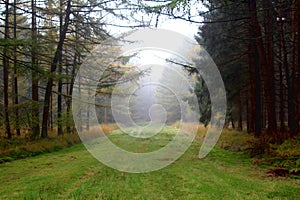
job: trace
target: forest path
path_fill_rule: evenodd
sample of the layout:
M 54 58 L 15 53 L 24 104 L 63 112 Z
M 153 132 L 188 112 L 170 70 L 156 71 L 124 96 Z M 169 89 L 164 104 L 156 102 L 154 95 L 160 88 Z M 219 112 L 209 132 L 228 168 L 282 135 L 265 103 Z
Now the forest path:
M 266 176 L 264 170 L 251 165 L 251 160 L 244 155 L 223 150 L 223 149 L 216 148 L 205 158 L 201 160 L 197 158 L 201 142 L 195 141 L 185 154 L 175 162 L 163 169 L 149 173 L 139 174 L 131 174 L 117 171 L 102 164 L 91 156 L 84 146 L 80 144 L 67 149 L 34 157 L 11 162 L 0 165 L 0 199 L 215 199 L 299 199 L 300 193 L 300 180 L 284 178 L 271 178 Z M 115 142 L 124 141 L 124 137 L 114 136 Z

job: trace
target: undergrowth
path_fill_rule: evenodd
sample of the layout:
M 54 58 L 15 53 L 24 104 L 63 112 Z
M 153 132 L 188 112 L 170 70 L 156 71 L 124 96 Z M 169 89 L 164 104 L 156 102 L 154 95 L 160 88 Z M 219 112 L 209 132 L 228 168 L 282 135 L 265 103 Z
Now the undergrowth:
M 60 150 L 66 148 L 70 147 L 75 144 L 81 143 L 81 139 L 77 133 L 71 134 L 64 134 L 59 136 L 54 132 L 49 132 L 48 137 L 46 138 L 41 138 L 34 140 L 29 139 L 28 135 L 23 134 L 19 137 L 15 137 L 12 139 L 0 138 L 0 163 L 2 163 L 33 156 L 39 155 L 44 153 L 48 153 Z M 105 125 L 101 125 L 102 130 L 106 135 L 110 134 L 117 126 L 114 124 L 107 124 Z M 91 127 L 90 133 L 93 133 L 93 129 L 96 127 Z
M 255 138 L 253 134 L 232 130 L 223 130 L 222 134 L 219 140 L 217 145 L 221 148 L 235 152 L 243 152 L 249 155 L 252 159 L 254 165 L 264 168 L 268 169 L 267 172 L 270 176 L 289 176 L 295 178 L 300 178 L 300 137 L 286 140 L 281 144 L 275 144 L 267 143 L 263 141 L 259 138 Z
M 251 157 L 254 165 L 268 169 L 268 173 L 275 176 L 289 176 L 299 178 L 300 176 L 300 137 L 287 140 L 281 144 L 269 144 L 258 138 L 255 138 L 253 134 L 248 134 L 247 132 L 235 131 L 237 130 L 224 129 L 218 141 L 217 146 L 223 149 L 229 150 L 233 152 L 239 152 L 244 153 Z M 58 136 L 54 133 L 50 133 L 48 138 L 35 140 L 33 141 L 25 137 L 15 138 L 12 141 L 1 137 L 0 144 L 0 163 L 6 162 L 22 158 L 34 156 L 41 154 L 55 151 L 66 148 L 81 142 L 78 134 L 65 134 L 61 136 Z M 185 123 L 182 128 L 186 130 L 190 129 L 193 130 L 198 127 L 198 131 L 196 137 L 197 140 L 203 140 L 207 130 L 204 126 L 192 123 Z M 118 133 L 117 124 L 102 124 L 101 128 L 104 134 L 108 135 L 112 133 Z M 92 135 L 98 136 L 97 127 L 91 127 L 87 134 Z M 179 129 L 180 123 L 176 122 L 170 126 Z M 169 133 L 168 128 L 164 128 L 164 132 Z
M 81 142 L 79 136 L 76 134 L 66 134 L 68 135 L 56 136 L 52 136 L 47 138 L 34 140 L 34 141 L 23 138 L 11 140 L 6 139 L 2 138 L 0 142 L 0 163 L 6 162 L 18 159 L 35 156 L 40 154 L 52 152 L 67 148 L 73 145 Z

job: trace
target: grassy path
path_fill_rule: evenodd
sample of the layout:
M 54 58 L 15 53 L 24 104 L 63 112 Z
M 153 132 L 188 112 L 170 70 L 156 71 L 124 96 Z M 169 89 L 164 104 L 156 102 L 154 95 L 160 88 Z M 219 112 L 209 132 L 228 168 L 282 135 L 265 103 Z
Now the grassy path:
M 200 146 L 200 142 L 195 142 L 188 151 L 177 161 L 166 168 L 154 172 L 142 174 L 131 174 L 119 172 L 103 165 L 93 158 L 85 149 L 81 144 L 58 152 L 46 154 L 26 159 L 11 162 L 0 165 L 0 199 L 95 199 L 197 199 L 296 199 L 300 199 L 300 180 L 295 180 L 283 178 L 272 179 L 264 175 L 262 171 L 253 167 L 249 159 L 242 155 L 236 154 L 220 149 L 216 148 L 204 160 L 199 160 L 197 157 Z M 114 138 L 118 142 L 118 136 Z

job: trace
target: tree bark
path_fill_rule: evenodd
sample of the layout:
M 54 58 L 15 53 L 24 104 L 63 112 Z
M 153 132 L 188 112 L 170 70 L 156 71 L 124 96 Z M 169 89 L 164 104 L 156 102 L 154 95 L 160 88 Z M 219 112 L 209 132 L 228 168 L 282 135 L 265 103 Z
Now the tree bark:
M 296 94 L 297 90 L 296 77 L 296 70 L 295 72 L 296 66 L 296 33 L 297 35 L 296 29 L 297 25 L 296 24 L 296 0 L 292 0 L 291 13 L 292 32 L 291 51 L 291 56 L 290 75 L 290 81 L 291 79 L 290 86 L 291 87 L 290 90 L 291 94 L 290 95 L 291 101 L 291 105 L 290 105 L 292 117 L 291 121 L 292 125 L 291 131 L 292 135 L 296 135 L 297 134 L 298 126 L 298 122 L 297 124 L 298 119 L 297 112 L 296 113 L 297 107 L 297 103 L 296 105 L 297 100 L 297 96 Z
M 254 93 L 255 101 L 255 134 L 256 136 L 260 136 L 262 131 L 262 122 L 261 95 L 261 70 L 260 68 L 264 58 L 263 59 L 262 44 L 261 37 L 261 33 L 257 18 L 257 14 L 256 1 L 254 0 L 249 0 L 248 5 L 249 5 L 250 19 L 250 34 L 254 40 L 254 43 L 249 45 L 251 45 L 251 51 L 253 51 L 253 55 L 255 80 L 255 84 L 254 88 L 255 94 Z
M 282 51 L 281 40 L 280 38 L 279 47 L 279 57 L 280 59 L 278 69 L 279 67 L 279 78 L 280 76 L 279 85 L 280 85 L 279 90 L 279 112 L 280 128 L 280 132 L 282 136 L 286 130 L 285 123 L 285 106 L 284 101 L 285 103 L 284 96 L 285 98 L 284 88 L 284 84 L 283 80 L 284 80 L 283 72 L 282 57 L 283 59 Z
M 36 13 L 36 0 L 32 0 L 31 2 L 32 12 L 32 27 L 31 34 L 32 44 L 31 51 L 32 75 L 32 103 L 32 111 L 31 115 L 32 123 L 32 133 L 31 138 L 34 139 L 38 138 L 40 133 L 39 118 L 39 90 L 38 85 L 39 87 L 38 81 L 39 83 L 38 76 L 38 70 L 37 51 L 37 47 L 36 49 L 37 43 L 37 34 Z
M 239 111 L 237 112 L 239 112 L 238 117 L 239 115 L 238 120 L 238 130 L 241 131 L 243 130 L 243 112 L 242 99 L 241 92 L 239 92 L 239 95 L 238 102 L 239 100 L 238 104 L 239 108 L 238 107 Z
M 298 134 L 300 131 L 299 123 L 300 119 L 300 86 L 300 2 L 298 1 L 296 1 L 296 6 L 295 4 L 296 10 L 296 20 L 295 20 L 297 23 L 297 48 L 297 54 L 298 52 L 297 58 L 297 62 L 298 70 L 297 68 L 298 74 L 297 81 L 298 89 L 297 87 L 298 97 L 298 103 L 297 101 L 298 107 L 298 113 L 297 111 L 298 119 L 297 123 L 298 125 Z
M 4 92 L 4 107 L 5 125 L 5 129 L 8 140 L 12 138 L 11 128 L 10 128 L 9 109 L 9 97 L 8 93 L 9 75 L 9 67 L 8 48 L 9 50 L 8 44 L 5 44 L 3 51 L 3 72 Z M 5 4 L 5 23 L 4 38 L 6 41 L 6 43 L 8 43 L 9 37 L 9 0 L 7 0 Z
M 292 98 L 293 98 L 291 82 L 290 68 L 288 62 L 288 55 L 284 30 L 283 20 L 282 5 L 282 1 L 280 0 L 279 3 L 279 25 L 280 33 L 281 43 L 283 58 L 283 67 L 285 70 L 286 79 L 287 87 L 287 93 L 288 113 L 288 124 L 289 130 L 291 134 L 295 134 L 296 132 L 295 109 L 295 105 Z
M 71 128 L 70 119 L 72 115 L 71 116 L 72 99 L 73 89 L 75 80 L 75 76 L 77 65 L 77 59 L 78 55 L 77 50 L 77 44 L 75 44 L 74 54 L 72 70 L 71 75 L 70 87 L 68 91 L 68 95 L 66 103 L 67 105 L 67 115 L 68 121 L 66 129 L 67 129 L 67 133 L 71 133 Z M 75 33 L 75 38 L 77 42 L 78 39 L 78 35 L 79 34 Z M 75 27 L 77 27 L 76 24 Z
M 60 36 L 59 40 L 51 66 L 50 71 L 51 74 L 54 74 L 56 70 L 59 59 L 59 52 L 61 52 L 65 40 L 68 27 L 70 18 L 71 10 L 71 0 L 68 0 L 67 3 L 66 13 L 62 33 Z M 42 124 L 42 135 L 40 135 L 44 138 L 48 136 L 48 129 L 49 111 L 50 97 L 52 92 L 53 80 L 54 79 L 50 76 L 47 83 L 44 101 L 43 119 Z
M 14 56 L 13 60 L 14 64 L 14 103 L 17 107 L 15 108 L 16 132 L 16 133 L 19 137 L 21 134 L 20 128 L 19 113 L 19 109 L 17 105 L 19 104 L 19 100 L 18 85 L 18 79 L 17 74 L 18 76 L 17 63 L 17 48 L 16 44 L 14 44 L 13 53 L 14 51 Z M 14 4 L 13 13 L 13 35 L 15 42 L 17 38 L 17 12 L 16 14 L 17 6 L 17 0 L 14 0 L 13 6 Z
M 264 70 L 265 90 L 266 101 L 267 115 L 267 121 L 269 134 L 275 136 L 277 131 L 276 118 L 275 98 L 275 94 L 274 71 L 273 50 L 272 45 L 273 38 L 272 37 L 272 16 L 274 15 L 271 15 L 270 11 L 272 7 L 272 3 L 268 0 L 263 0 L 264 16 L 265 38 L 265 43 L 266 49 L 265 47 L 265 53 L 264 50 L 262 42 L 258 42 L 261 44 L 259 46 L 261 53 L 262 60 L 265 60 Z
M 57 131 L 58 135 L 62 135 L 63 134 L 62 125 L 62 82 L 61 77 L 59 77 L 58 84 L 57 104 Z M 60 24 L 60 29 L 59 27 L 60 36 L 61 38 L 63 26 L 63 2 L 64 1 L 60 0 L 60 18 L 59 16 Z M 62 50 L 61 48 L 59 53 L 58 60 L 58 75 L 61 76 L 62 72 Z
M 250 100 L 248 100 L 249 96 L 248 98 L 248 93 L 247 91 L 246 102 L 246 110 L 247 114 L 246 117 L 247 131 L 249 134 L 251 132 L 250 125 L 250 119 L 251 117 L 250 110 L 249 106 L 250 108 L 249 104 Z

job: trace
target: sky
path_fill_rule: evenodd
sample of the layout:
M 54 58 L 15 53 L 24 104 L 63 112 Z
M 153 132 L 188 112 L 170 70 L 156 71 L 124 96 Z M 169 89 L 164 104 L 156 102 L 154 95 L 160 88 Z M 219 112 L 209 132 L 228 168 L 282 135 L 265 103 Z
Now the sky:
M 145 76 L 142 82 L 152 81 L 155 82 L 160 80 L 163 72 L 164 68 L 170 66 L 165 60 L 175 56 L 168 53 L 160 51 L 148 50 L 141 53 L 136 59 L 131 60 L 133 65 L 138 66 L 142 70 L 151 68 L 150 72 L 146 78 Z M 161 16 L 158 21 L 157 28 L 170 30 L 181 34 L 191 39 L 196 42 L 194 38 L 198 31 L 199 24 L 193 23 L 186 21 L 178 19 L 171 19 L 165 16 Z M 126 33 L 128 31 L 133 30 L 130 28 L 110 27 L 110 31 L 115 37 L 122 33 Z M 141 17 L 147 18 L 147 16 L 143 15 L 138 15 L 138 18 L 143 18 Z M 152 19 L 152 27 L 154 27 L 154 22 Z M 123 24 L 120 20 L 118 24 Z
M 148 73 L 146 80 L 150 80 L 155 82 L 162 78 L 161 77 L 162 73 L 164 69 L 164 68 L 170 66 L 170 64 L 166 63 L 166 59 L 174 58 L 174 55 L 171 54 L 163 51 L 155 50 L 144 50 L 143 52 L 139 53 L 135 60 L 133 57 L 130 64 L 132 65 L 139 66 L 140 70 L 150 69 L 150 73 Z M 196 42 L 194 39 L 194 37 L 198 30 L 198 24 L 194 24 L 189 22 L 178 19 L 162 19 L 159 24 L 157 28 L 170 30 L 181 34 L 188 37 L 189 38 Z
M 165 21 L 158 26 L 158 28 L 161 28 L 171 30 L 182 34 L 191 38 L 192 39 L 194 39 L 194 35 L 197 33 L 199 24 L 197 24 L 189 23 L 189 22 L 178 19 L 170 19 Z

